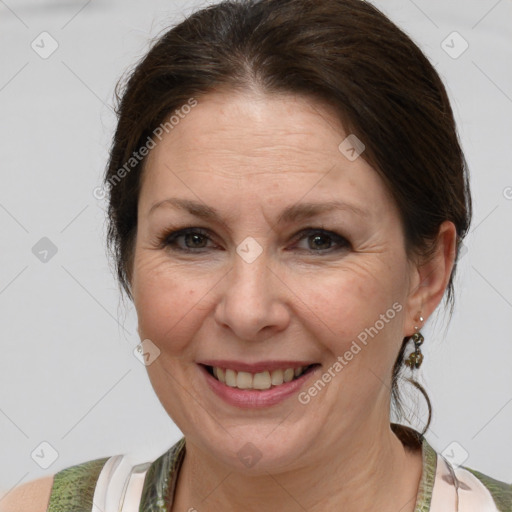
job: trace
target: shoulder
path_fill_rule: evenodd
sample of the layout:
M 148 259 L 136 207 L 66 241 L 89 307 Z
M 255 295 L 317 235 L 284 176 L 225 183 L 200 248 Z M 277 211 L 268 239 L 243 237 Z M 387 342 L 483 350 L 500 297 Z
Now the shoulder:
M 0 494 L 0 512 L 18 512 L 22 510 L 25 512 L 46 512 L 47 510 L 53 484 L 54 475 L 50 475 L 23 484 L 16 487 L 10 491 Z
M 433 512 L 440 510 L 445 510 L 447 503 L 458 503 L 457 511 L 464 512 L 476 511 L 483 512 L 512 512 L 512 485 L 489 476 L 469 467 L 453 465 L 440 455 L 436 475 L 436 484 L 432 498 L 432 503 L 436 505 L 432 507 Z
M 174 484 L 174 479 L 170 483 L 167 478 L 177 472 L 185 450 L 185 439 L 182 438 L 156 459 L 140 463 L 139 457 L 130 453 L 114 455 L 83 462 L 63 469 L 52 475 L 30 481 L 4 493 L 0 492 L 0 512 L 75 512 L 90 512 L 93 507 L 100 510 L 106 510 L 106 502 L 122 504 L 126 494 L 134 503 L 141 498 L 145 505 L 166 496 L 169 483 Z M 146 511 L 152 507 L 143 507 Z
M 65 468 L 57 473 L 31 481 L 16 487 L 6 494 L 0 500 L 0 512 L 18 512 L 22 510 L 26 512 L 59 512 L 72 509 L 76 512 L 90 511 L 93 503 L 93 497 L 98 477 L 103 467 L 110 457 L 106 457 L 85 462 Z
M 462 483 L 461 493 L 468 493 L 475 490 L 477 486 L 484 492 L 490 494 L 496 506 L 500 512 L 512 512 L 512 485 L 489 476 L 471 468 L 463 466 L 456 471 L 457 477 Z

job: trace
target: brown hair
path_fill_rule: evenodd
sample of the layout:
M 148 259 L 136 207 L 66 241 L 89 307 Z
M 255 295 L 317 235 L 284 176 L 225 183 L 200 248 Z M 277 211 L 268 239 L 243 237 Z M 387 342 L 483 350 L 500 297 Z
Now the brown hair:
M 108 226 L 108 247 L 115 263 L 119 284 L 131 300 L 130 284 L 134 242 L 137 226 L 137 208 L 144 158 L 125 168 L 133 153 L 155 137 L 154 130 L 175 110 L 215 89 L 226 87 L 241 91 L 257 87 L 268 93 L 294 93 L 319 100 L 331 106 L 347 132 L 355 134 L 367 146 L 362 156 L 380 175 L 393 195 L 400 212 L 410 256 L 427 258 L 433 251 L 440 224 L 447 219 L 455 224 L 458 236 L 457 253 L 471 221 L 471 202 L 466 164 L 459 142 L 452 110 L 442 81 L 429 61 L 413 41 L 373 5 L 361 0 L 240 0 L 222 2 L 197 11 L 159 38 L 130 74 L 125 83 L 119 82 L 116 89 L 118 123 L 105 176 L 105 185 L 109 187 Z M 392 398 L 401 413 L 398 381 L 408 338 L 404 339 L 392 372 Z M 453 282 L 455 266 L 447 289 L 447 301 L 453 310 Z M 431 407 L 427 394 L 418 383 L 411 381 L 425 396 L 429 410 L 427 430 L 431 420 Z

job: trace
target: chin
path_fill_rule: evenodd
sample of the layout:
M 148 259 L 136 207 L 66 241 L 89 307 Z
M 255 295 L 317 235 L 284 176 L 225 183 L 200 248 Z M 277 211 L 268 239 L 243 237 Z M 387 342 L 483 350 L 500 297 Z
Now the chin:
M 272 421 L 263 425 L 259 422 L 258 426 L 252 423 L 225 431 L 221 429 L 209 435 L 204 431 L 184 435 L 195 443 L 210 456 L 221 462 L 231 471 L 250 474 L 255 476 L 285 471 L 297 467 L 297 463 L 312 444 L 317 434 L 309 429 L 309 435 L 299 425 L 283 428 L 279 426 L 279 422 Z

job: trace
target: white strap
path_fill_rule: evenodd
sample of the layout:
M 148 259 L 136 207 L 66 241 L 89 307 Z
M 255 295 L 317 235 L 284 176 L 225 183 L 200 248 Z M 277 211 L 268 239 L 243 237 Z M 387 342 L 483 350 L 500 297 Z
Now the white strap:
M 453 477 L 450 468 L 444 458 L 438 454 L 435 478 L 432 492 L 430 512 L 459 512 L 456 487 L 452 485 Z
M 140 504 L 145 478 L 147 471 L 151 465 L 151 461 L 146 463 L 140 464 L 134 467 L 130 475 L 128 483 L 121 505 L 120 512 L 138 512 Z
M 123 457 L 122 455 L 117 455 L 109 458 L 104 465 L 98 477 L 93 498 L 93 503 L 92 512 L 106 512 L 107 491 L 113 475 L 118 467 Z
M 135 465 L 128 455 L 117 455 L 109 458 L 104 465 L 101 471 L 97 481 L 93 498 L 93 503 L 92 512 L 138 512 L 145 477 L 146 473 L 152 463 L 150 462 Z
M 459 494 L 460 512 L 499 512 L 489 491 L 478 478 L 464 468 L 457 468 L 455 471 L 457 478 L 461 484 L 458 490 Z
M 471 472 L 461 467 L 454 467 L 441 456 L 438 455 L 435 481 L 432 496 L 430 512 L 499 512 L 489 491 L 480 480 L 475 477 Z

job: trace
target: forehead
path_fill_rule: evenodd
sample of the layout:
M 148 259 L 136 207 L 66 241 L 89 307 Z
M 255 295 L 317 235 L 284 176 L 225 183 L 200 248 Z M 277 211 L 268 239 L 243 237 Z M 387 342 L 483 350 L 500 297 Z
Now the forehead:
M 237 93 L 223 91 L 209 94 L 198 100 L 198 104 L 168 132 L 150 153 L 146 161 L 141 199 L 146 211 L 157 201 L 161 201 L 170 195 L 183 195 L 190 199 L 208 199 L 221 197 L 225 201 L 255 201 L 282 202 L 285 196 L 292 202 L 306 196 L 309 201 L 338 199 L 338 192 L 352 198 L 353 203 L 363 203 L 369 200 L 380 200 L 386 192 L 379 176 L 363 158 L 350 159 L 340 148 L 348 136 L 335 113 L 324 104 L 307 97 L 292 95 L 267 95 L 253 92 Z
M 246 158 L 267 156 L 277 158 L 284 153 L 299 152 L 306 154 L 320 148 L 325 149 L 330 145 L 335 151 L 344 134 L 343 128 L 334 113 L 325 106 L 312 99 L 297 95 L 275 94 L 270 95 L 249 91 L 245 93 L 224 91 L 210 93 L 200 98 L 196 106 L 180 119 L 175 118 L 175 125 L 163 134 L 163 139 L 153 153 L 159 153 L 165 150 L 165 146 L 170 146 L 182 156 L 192 159 L 201 156 L 203 151 L 215 152 L 220 157 L 222 152 L 234 154 L 241 153 Z

